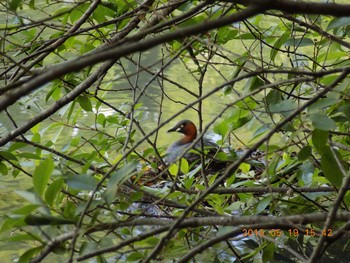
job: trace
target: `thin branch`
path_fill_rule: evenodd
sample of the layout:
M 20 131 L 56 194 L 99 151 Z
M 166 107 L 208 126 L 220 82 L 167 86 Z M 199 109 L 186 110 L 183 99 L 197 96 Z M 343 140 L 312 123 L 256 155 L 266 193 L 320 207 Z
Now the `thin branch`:
M 340 189 L 337 197 L 334 203 L 331 207 L 324 224 L 324 229 L 329 229 L 333 223 L 336 219 L 336 214 L 343 199 L 347 191 L 348 187 L 350 184 L 350 173 L 348 172 L 343 179 L 342 185 Z M 309 261 L 310 263 L 317 262 L 318 262 L 318 260 L 321 256 L 326 246 L 327 236 L 321 236 L 311 256 Z
M 160 228 L 147 232 L 137 235 L 136 237 L 130 238 L 121 242 L 116 245 L 101 249 L 83 255 L 77 258 L 77 261 L 82 261 L 103 254 L 112 252 L 117 251 L 122 248 L 135 242 L 137 242 L 145 239 L 151 236 L 154 236 L 160 234 L 164 232 L 169 228 L 167 227 L 160 227 Z
M 329 192 L 334 192 L 337 190 L 333 187 L 325 187 L 327 186 L 321 187 L 297 187 L 293 188 L 287 187 L 273 187 L 265 186 L 263 187 L 252 187 L 230 188 L 218 188 L 212 191 L 212 193 L 222 194 L 226 194 L 249 193 L 286 193 L 289 195 L 293 195 L 293 193 L 300 193 L 304 192 L 306 193 Z M 178 190 L 185 192 L 183 193 L 192 194 L 198 194 L 202 192 L 180 188 Z M 348 187 L 348 190 L 350 190 L 350 187 Z
M 282 0 L 274 1 L 276 0 L 236 0 L 233 2 L 247 6 L 255 5 L 259 5 L 267 9 L 272 10 L 276 10 L 290 14 L 307 14 L 324 15 L 328 15 L 338 17 L 342 17 L 349 16 L 350 12 L 350 5 L 344 4 L 327 3 L 311 2 L 302 1 Z M 220 2 L 231 2 L 233 1 L 227 0 L 220 0 Z
M 29 78 L 21 87 L 16 88 L 15 83 L 5 89 L 11 87 L 11 91 L 4 93 L 0 98 L 0 112 L 15 102 L 21 97 L 24 96 L 48 82 L 67 73 L 83 69 L 83 68 L 111 59 L 116 60 L 121 57 L 127 55 L 140 51 L 144 51 L 165 42 L 177 39 L 182 39 L 194 34 L 204 33 L 209 30 L 246 19 L 255 15 L 262 11 L 261 8 L 254 7 L 250 7 L 238 13 L 197 25 L 192 26 L 179 30 L 161 35 L 155 38 L 150 38 L 137 42 L 141 36 L 134 37 L 126 41 L 129 42 L 121 46 L 113 47 L 103 50 L 99 50 L 93 53 L 59 64 L 48 67 L 40 74 Z
M 280 129 L 290 121 L 298 115 L 305 109 L 317 101 L 330 91 L 336 87 L 340 82 L 346 78 L 350 71 L 350 70 L 344 70 L 342 74 L 330 85 L 316 95 L 293 112 L 286 118 L 278 123 L 273 129 L 253 146 L 252 148 L 245 152 L 241 158 L 227 168 L 224 174 L 218 178 L 216 182 L 215 182 L 204 192 L 185 210 L 181 216 L 173 225 L 166 235 L 159 241 L 157 245 L 154 249 L 145 260 L 144 262 L 149 262 L 162 248 L 171 237 L 178 224 L 180 224 L 191 211 L 194 208 L 210 193 L 222 183 L 226 179 L 236 171 L 241 163 L 251 155 L 257 148 L 268 140 Z
M 217 216 L 197 217 L 187 218 L 181 221 L 175 228 L 182 228 L 206 226 L 235 226 L 244 225 L 244 226 L 253 224 L 259 227 L 264 224 L 270 223 L 276 225 L 290 226 L 295 225 L 305 225 L 313 223 L 324 222 L 328 216 L 328 212 L 320 212 L 318 213 L 282 216 L 249 215 L 249 216 L 240 215 L 236 216 Z M 170 220 L 172 219 L 144 218 L 136 218 L 131 220 L 127 220 L 122 222 L 115 222 L 102 224 L 98 224 L 92 227 L 86 232 L 87 234 L 104 230 L 126 227 L 145 226 L 160 226 L 173 227 L 179 219 Z M 334 220 L 346 222 L 350 219 L 350 212 L 336 212 Z

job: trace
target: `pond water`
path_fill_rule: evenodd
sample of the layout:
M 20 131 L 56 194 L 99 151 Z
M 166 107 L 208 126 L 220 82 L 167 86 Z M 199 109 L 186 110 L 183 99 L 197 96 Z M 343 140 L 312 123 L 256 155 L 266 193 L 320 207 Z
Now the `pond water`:
M 197 99 L 187 92 L 166 81 L 162 83 L 154 80 L 147 88 L 138 102 L 142 104 L 141 108 L 142 112 L 142 127 L 148 132 L 156 128 L 158 119 L 162 122 L 171 117 L 190 103 Z M 0 176 L 0 225 L 2 225 L 5 216 L 15 209 L 23 206 L 24 200 L 16 194 L 15 190 L 25 190 L 32 187 L 32 179 L 26 175 L 20 173 L 15 179 L 11 174 Z M 129 91 L 130 83 L 138 86 L 138 92 L 149 82 L 153 75 L 144 71 L 127 79 L 122 77 L 124 74 L 120 67 L 116 67 L 113 73 L 109 78 L 114 79 L 112 88 L 119 91 L 112 93 L 107 101 L 122 111 L 127 111 L 132 103 L 132 93 Z M 14 105 L 9 108 L 9 112 L 14 116 L 17 125 L 19 126 L 49 106 L 51 102 L 45 103 L 45 88 L 35 91 L 35 96 L 28 96 L 21 99 L 22 103 L 27 107 L 18 107 Z M 199 78 L 195 71 L 191 76 L 186 68 L 191 68 L 194 72 L 196 68 L 192 62 L 187 61 L 186 65 L 180 62 L 172 63 L 170 67 L 166 68 L 162 73 L 166 77 L 188 89 L 194 93 L 198 94 L 198 83 L 195 78 Z M 232 101 L 234 97 L 231 95 L 224 96 L 221 91 L 203 102 L 202 116 L 204 121 L 204 125 L 214 117 L 222 110 L 226 103 Z M 203 83 L 203 92 L 204 94 L 224 82 L 223 76 L 229 77 L 232 69 L 224 66 L 216 65 L 214 69 L 209 67 L 207 75 Z M 167 147 L 171 142 L 166 131 L 181 119 L 190 119 L 198 124 L 198 112 L 194 109 L 190 109 L 181 114 L 160 130 L 157 140 L 157 145 Z M 142 67 L 148 67 L 155 62 L 154 57 L 161 58 L 161 53 L 159 49 L 154 49 L 142 54 L 141 63 Z M 3 112 L 0 116 L 0 136 L 4 136 L 14 128 L 13 123 Z M 11 245 L 0 243 L 0 251 L 6 251 L 8 258 L 14 261 L 20 250 L 12 251 Z M 122 63 L 125 71 L 129 74 L 136 72 L 140 69 L 128 60 L 123 60 Z M 91 114 L 83 114 L 78 123 L 86 125 L 92 125 L 94 121 Z M 113 114 L 114 111 L 104 106 L 99 112 L 108 115 Z M 44 134 L 49 139 L 55 137 L 56 131 L 52 129 Z M 151 73 L 156 72 L 161 66 L 159 64 L 150 68 Z M 175 140 L 181 136 L 180 134 L 171 135 L 171 140 Z M 64 138 L 59 139 L 57 143 L 61 145 L 65 144 Z M 70 136 L 74 136 L 75 130 L 70 128 Z M 23 163 L 23 168 L 26 169 L 31 173 L 30 169 Z M 163 91 L 166 95 L 162 100 L 160 99 Z M 49 125 L 50 121 L 48 120 L 41 125 Z M 244 132 L 241 135 L 246 138 L 248 133 Z M 140 134 L 136 134 L 136 139 L 142 138 Z M 53 117 L 59 119 L 58 113 Z M 214 135 L 210 129 L 209 134 Z M 214 136 L 214 140 L 220 138 Z

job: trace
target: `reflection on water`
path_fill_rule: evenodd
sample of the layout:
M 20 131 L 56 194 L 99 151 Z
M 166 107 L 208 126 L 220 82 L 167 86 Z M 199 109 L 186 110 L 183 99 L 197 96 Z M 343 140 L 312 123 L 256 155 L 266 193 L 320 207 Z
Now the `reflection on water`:
M 195 96 L 173 84 L 174 82 L 187 89 L 192 93 L 199 94 L 198 73 L 196 73 L 196 66 L 190 60 L 185 66 L 182 62 L 173 63 L 168 67 L 162 70 L 162 74 L 173 83 L 159 78 L 154 78 L 154 74 L 162 68 L 160 48 L 154 48 L 149 51 L 143 53 L 140 60 L 141 66 L 136 65 L 132 62 L 132 58 L 121 60 L 120 64 L 123 70 L 118 66 L 109 72 L 112 85 L 108 83 L 109 92 L 106 101 L 121 111 L 128 113 L 133 103 L 141 104 L 136 117 L 140 119 L 142 127 L 146 132 L 150 132 L 157 127 L 158 119 L 162 122 L 180 111 L 190 103 L 196 100 Z M 15 118 L 16 125 L 20 126 L 38 113 L 52 105 L 52 101 L 45 102 L 46 92 L 45 87 L 35 91 L 35 100 L 31 100 L 28 95 L 21 100 L 22 105 L 12 105 L 9 109 L 10 114 Z M 202 112 L 204 126 L 228 103 L 233 101 L 233 95 L 223 96 L 220 90 L 218 93 L 203 101 Z M 208 68 L 203 84 L 203 94 L 205 94 L 225 81 L 225 78 L 229 78 L 232 68 L 218 65 L 214 68 Z M 160 128 L 157 145 L 166 147 L 170 144 L 169 137 L 166 131 L 181 119 L 190 119 L 198 125 L 198 112 L 194 109 L 189 109 L 173 120 L 166 127 Z M 0 183 L 10 192 L 17 189 L 23 189 L 30 186 L 31 179 L 21 175 L 16 178 L 7 175 L 0 178 Z M 14 123 L 3 113 L 0 117 L 0 136 L 6 136 L 14 127 Z M 81 127 L 93 127 L 95 118 L 92 114 L 82 111 L 76 124 Z M 107 116 L 115 114 L 114 110 L 103 104 L 97 111 Z M 62 146 L 67 144 L 71 137 L 61 136 L 55 144 L 57 151 Z M 66 106 L 52 118 L 58 121 L 67 121 L 61 118 L 62 114 L 70 109 Z M 53 128 L 46 131 L 44 135 L 45 139 L 54 138 L 57 131 Z M 67 128 L 68 133 L 62 132 L 73 137 L 77 135 L 80 130 L 76 127 Z M 52 124 L 52 120 L 47 120 L 40 125 L 40 129 Z M 136 139 L 144 138 L 141 134 L 136 133 Z M 243 132 L 240 136 L 247 137 L 247 133 Z M 208 135 L 213 135 L 211 126 Z M 177 140 L 177 136 L 171 136 L 172 140 Z M 136 102 L 131 98 L 140 98 Z M 220 139 L 217 134 L 213 139 Z M 133 96 L 132 87 L 134 87 L 135 93 Z M 111 135 L 115 135 L 113 131 L 109 131 Z M 198 109 L 198 104 L 193 107 Z M 3 204 L 6 200 L 0 200 Z M 124 72 L 129 76 L 126 78 Z M 194 72 L 189 73 L 189 69 Z M 140 70 L 145 68 L 149 70 Z
M 14 179 L 11 174 L 1 176 L 0 175 L 0 226 L 9 214 L 14 210 L 22 206 L 23 206 L 24 201 L 13 191 L 18 190 L 23 190 L 28 189 L 31 185 L 31 179 L 23 175 L 20 175 Z M 22 244 L 3 242 L 0 241 L 1 262 L 14 262 L 18 261 L 18 258 L 27 248 Z M 8 233 L 4 233 L 5 235 L 10 234 Z M 17 248 L 14 251 L 14 246 Z M 2 237 L 0 234 L 0 238 Z
M 129 113 L 132 104 L 141 104 L 135 117 L 140 119 L 142 127 L 148 133 L 156 128 L 158 121 L 162 122 L 177 113 L 198 98 L 173 84 L 177 83 L 195 94 L 199 94 L 198 74 L 194 72 L 197 67 L 190 62 L 186 65 L 179 63 L 172 63 L 169 67 L 164 69 L 161 74 L 173 82 L 169 82 L 160 78 L 153 78 L 154 74 L 161 68 L 161 64 L 154 64 L 155 60 L 161 58 L 159 48 L 142 53 L 141 66 L 136 66 L 126 59 L 122 59 L 123 70 L 119 67 L 115 66 L 112 85 L 109 85 L 108 99 L 104 98 L 109 103 L 121 111 Z M 32 179 L 26 175 L 21 174 L 14 178 L 11 174 L 0 176 L 0 226 L 2 223 L 5 215 L 17 208 L 23 206 L 23 200 L 13 191 L 18 190 L 26 190 L 32 187 Z M 28 96 L 22 100 L 22 106 L 14 105 L 9 108 L 9 112 L 15 119 L 16 125 L 20 126 L 40 112 L 52 105 L 51 98 L 47 103 L 45 99 L 47 90 L 43 88 L 35 91 L 35 100 L 31 100 Z M 220 91 L 203 102 L 202 113 L 204 126 L 224 108 L 226 104 L 233 101 L 233 95 L 223 96 Z M 93 114 L 82 111 L 78 119 L 77 127 L 66 127 L 62 135 L 69 133 L 70 137 L 60 136 L 55 145 L 56 150 L 70 141 L 72 137 L 82 134 L 78 127 L 93 127 L 95 120 Z M 167 125 L 160 130 L 157 145 L 166 147 L 170 144 L 169 135 L 165 132 L 181 119 L 190 119 L 198 125 L 198 104 L 175 118 Z M 223 76 L 229 77 L 231 73 L 229 67 L 216 66 L 219 71 L 209 68 L 203 83 L 203 95 L 224 82 Z M 4 113 L 0 118 L 0 136 L 5 136 L 14 128 L 14 124 Z M 67 121 L 61 117 L 66 115 L 69 110 L 69 106 L 65 106 L 51 119 L 40 124 L 40 129 L 50 125 L 53 120 L 60 121 Z M 103 104 L 97 111 L 107 116 L 117 114 L 114 110 Z M 51 128 L 45 131 L 45 141 L 57 136 L 55 128 Z M 7 244 L 0 244 L 0 252 L 10 249 Z M 142 138 L 141 134 L 136 133 L 136 139 Z M 128 78 L 124 77 L 123 71 L 130 75 Z M 193 70 L 192 74 L 187 73 L 189 68 Z M 149 71 L 139 70 L 147 67 Z M 136 102 L 131 98 L 140 98 Z M 212 135 L 212 126 L 208 133 Z M 108 131 L 112 136 L 114 131 Z M 178 138 L 172 136 L 172 141 Z M 29 167 L 23 167 L 31 172 Z M 245 132 L 241 136 L 247 136 Z M 220 138 L 216 135 L 215 140 Z M 140 71 L 137 75 L 133 73 Z M 28 131 L 27 135 L 32 134 Z
M 0 137 L 3 137 L 8 134 L 8 130 L 6 126 L 2 123 L 0 121 Z

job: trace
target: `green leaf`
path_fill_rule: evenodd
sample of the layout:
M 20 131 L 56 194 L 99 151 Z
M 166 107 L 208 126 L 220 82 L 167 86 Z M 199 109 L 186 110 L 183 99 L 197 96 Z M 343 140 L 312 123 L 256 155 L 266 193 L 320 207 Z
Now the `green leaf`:
M 32 204 L 36 205 L 38 207 L 38 211 L 39 211 L 43 214 L 50 214 L 50 212 L 46 205 L 40 197 L 36 192 L 25 191 L 21 190 L 17 190 L 14 192 L 20 196 L 31 203 Z M 15 212 L 20 213 L 21 213 L 21 210 Z
M 41 139 L 41 135 L 38 133 L 33 133 L 33 135 L 31 139 L 32 142 L 40 143 Z
M 315 129 L 312 133 L 312 142 L 316 149 L 319 153 L 322 153 L 323 149 L 326 147 L 329 134 L 329 132 L 327 131 Z
M 9 152 L 13 152 L 14 151 L 25 147 L 29 145 L 23 142 L 15 142 L 13 143 L 12 143 L 8 149 Z
M 222 121 L 216 125 L 214 127 L 213 131 L 217 134 L 222 135 L 220 136 L 225 137 L 230 129 L 229 122 L 228 124 L 227 120 L 224 120 Z
M 319 154 L 321 155 L 321 167 L 323 172 L 330 183 L 336 187 L 340 187 L 343 179 L 343 175 L 333 154 L 328 144 L 327 143 L 329 131 L 317 130 L 317 129 L 312 132 L 312 141 Z M 341 160 L 341 156 L 338 156 L 338 159 Z
M 142 157 L 146 158 L 148 156 L 152 154 L 155 154 L 155 152 L 154 148 L 150 147 L 152 148 L 148 148 L 143 151 L 142 156 Z
M 30 0 L 28 5 L 30 5 L 28 6 L 32 9 L 35 9 L 35 0 Z
M 67 116 L 67 117 L 68 122 L 71 118 L 72 114 L 73 114 L 76 103 L 74 100 L 73 103 L 72 102 L 69 108 L 69 110 Z M 75 120 L 72 121 L 75 123 Z
M 54 163 L 52 159 L 53 158 L 47 158 L 38 165 L 35 169 L 33 175 L 33 183 L 35 191 L 37 192 L 39 196 L 42 196 L 44 192 L 50 177 L 54 169 Z
M 133 175 L 137 172 L 136 168 L 138 164 L 136 161 L 131 161 L 133 162 L 130 162 L 120 169 L 111 175 L 110 179 L 108 183 L 108 186 L 116 187 L 123 183 L 127 180 Z
M 249 78 L 246 84 L 246 87 L 250 90 L 248 91 L 253 91 L 259 88 L 265 84 L 263 80 L 259 77 L 255 76 L 256 77 Z
M 203 13 L 200 13 L 202 14 L 193 17 L 189 19 L 187 19 L 183 22 L 178 25 L 181 28 L 188 27 L 186 26 L 191 26 L 196 24 L 200 24 L 204 22 L 206 19 L 207 21 L 208 16 Z
M 285 114 L 290 112 L 296 109 L 296 103 L 290 100 L 285 100 L 280 102 L 279 103 L 270 105 L 270 109 L 269 107 L 271 113 L 280 113 Z
M 81 140 L 81 137 L 77 136 L 75 137 L 73 137 L 70 142 L 70 146 L 74 147 L 78 147 L 79 144 Z
M 17 160 L 16 156 L 11 153 L 8 151 L 0 151 L 0 157 L 4 157 L 5 159 L 10 160 L 17 161 Z
M 299 151 L 298 156 L 298 160 L 301 161 L 307 160 L 311 155 L 312 154 L 312 150 L 311 146 L 308 145 L 306 146 Z
M 229 41 L 230 40 L 234 39 L 235 37 L 238 33 L 238 31 L 231 26 L 225 26 L 220 28 L 219 28 L 217 32 L 217 41 L 221 44 L 223 44 Z
M 115 11 L 110 8 L 107 7 L 103 5 L 98 5 L 96 9 L 94 11 L 92 15 L 93 19 L 95 19 L 99 24 L 109 20 L 109 18 L 114 18 L 115 14 Z M 108 1 L 111 2 L 113 1 Z M 119 0 L 118 2 L 120 2 Z
M 308 46 L 312 46 L 314 45 L 314 41 L 312 39 L 308 38 L 295 38 L 293 39 L 288 39 L 284 44 L 285 46 L 300 47 Z
M 28 201 L 33 204 L 36 204 L 41 205 L 42 203 L 40 199 L 35 193 L 29 191 L 19 190 L 14 191 L 20 196 Z
M 236 129 L 240 128 L 250 121 L 252 119 L 252 115 L 250 115 L 240 118 L 236 121 L 232 123 L 232 130 L 236 130 Z
M 43 245 L 41 246 L 32 248 L 23 253 L 20 258 L 19 257 L 18 263 L 26 263 L 30 262 L 33 257 L 39 253 L 45 246 Z
M 41 155 L 39 155 L 34 153 L 26 152 L 22 152 L 24 153 L 20 153 L 16 156 L 19 157 L 20 157 L 28 159 L 40 160 L 42 159 Z
M 290 33 L 289 32 L 285 32 L 281 37 L 277 38 L 277 40 L 274 44 L 273 47 L 270 52 L 270 59 L 273 61 L 275 61 L 276 55 L 280 52 L 279 50 L 281 47 L 286 41 L 289 37 Z
M 19 7 L 23 5 L 22 4 L 23 0 L 12 0 L 7 4 L 9 5 L 9 9 L 12 11 L 16 12 Z
M 242 57 L 241 57 L 235 61 L 236 65 L 235 69 L 231 74 L 230 76 L 232 80 L 233 79 L 239 76 L 239 75 L 242 71 L 243 70 L 245 65 L 248 60 L 242 55 Z M 232 93 L 234 84 L 223 87 L 223 91 L 224 95 L 228 95 L 228 94 Z
M 11 215 L 11 217 L 9 217 L 2 221 L 1 230 L 0 228 L 0 233 L 6 232 L 13 231 L 14 228 L 25 226 L 26 224 L 23 219 L 23 216 L 15 216 Z
M 180 169 L 183 174 L 187 174 L 189 171 L 189 166 L 188 162 L 185 158 L 181 158 L 180 163 Z
M 74 23 L 79 19 L 80 19 L 80 18 L 86 10 L 87 8 L 87 6 L 83 4 L 84 5 L 80 5 L 79 8 L 74 8 L 70 14 L 70 16 L 69 17 L 71 22 Z
M 74 203 L 69 201 L 70 202 L 66 202 L 64 208 L 63 216 L 67 218 L 72 218 L 76 215 L 77 209 L 76 203 L 75 205 Z
M 33 134 L 38 133 L 39 133 L 40 123 L 37 124 L 30 129 L 30 130 Z
M 31 242 L 35 240 L 31 234 L 18 234 L 11 236 L 7 238 L 6 239 L 7 242 L 24 242 L 29 241 Z M 0 240 L 1 241 L 6 241 L 4 240 Z
M 327 30 L 338 28 L 350 25 L 350 17 L 338 17 L 340 18 L 335 18 L 332 20 L 330 22 L 327 27 Z
M 339 107 L 338 111 L 343 113 L 346 117 L 350 119 L 350 105 L 346 104 L 347 105 L 344 105 L 340 107 Z
M 281 92 L 277 90 L 274 89 L 270 91 L 264 99 L 266 104 L 268 105 L 272 105 L 277 104 L 282 101 L 283 98 Z
M 254 133 L 253 135 L 253 139 L 255 139 L 265 133 L 271 129 L 269 127 L 264 125 L 264 126 L 259 127 Z
M 211 194 L 207 196 L 206 200 L 219 214 L 223 214 L 225 212 L 223 208 L 223 203 L 225 200 L 224 196 L 222 195 L 215 194 Z
M 55 83 L 52 87 L 50 91 L 48 91 L 45 98 L 46 103 L 50 98 L 51 96 L 56 102 L 60 97 L 61 90 L 60 83 Z
M 259 202 L 256 207 L 254 213 L 255 214 L 259 214 L 266 209 L 266 207 L 270 204 L 272 200 L 272 196 L 271 195 L 266 197 L 265 197 L 260 201 Z
M 244 173 L 248 173 L 250 171 L 251 167 L 251 165 L 247 163 L 241 163 L 238 168 L 238 170 L 240 170 Z
M 262 254 L 263 252 L 262 256 L 262 259 L 264 263 L 267 262 L 273 262 L 275 250 L 275 244 L 271 242 L 272 243 L 268 243 L 263 249 Z
M 244 34 L 240 34 L 236 37 L 243 40 L 247 40 L 245 39 L 249 40 L 250 39 L 255 40 L 256 38 L 256 36 L 254 34 L 250 33 L 242 33 Z
M 337 75 L 331 75 L 323 77 L 320 81 L 322 82 L 319 82 L 323 85 L 329 85 L 335 81 L 337 77 Z M 329 54 L 329 53 L 328 51 L 327 54 L 327 58 Z M 324 61 L 324 60 L 325 59 L 321 60 Z
M 61 190 L 61 188 L 63 184 L 63 178 L 60 177 L 54 181 L 48 186 L 46 191 L 45 194 L 45 199 L 47 203 L 51 206 L 53 206 L 53 204 L 58 194 Z
M 307 108 L 309 113 L 313 111 L 318 111 L 322 109 L 335 104 L 339 102 L 339 99 L 331 98 L 324 98 L 326 99 L 321 99 L 316 102 Z
M 227 161 L 229 157 L 227 153 L 223 152 L 219 152 L 215 155 L 215 159 L 223 161 Z
M 105 127 L 106 123 L 106 118 L 104 114 L 100 113 L 99 113 L 97 117 L 97 122 L 104 127 Z
M 70 188 L 77 190 L 83 190 L 90 191 L 95 189 L 97 185 L 98 181 L 96 178 L 91 175 L 87 174 L 82 174 L 78 175 L 72 175 L 67 178 L 66 183 Z
M 3 175 L 7 175 L 8 173 L 8 169 L 6 165 L 2 162 L 0 162 L 0 173 Z
M 172 176 L 176 176 L 178 173 L 179 169 L 178 165 L 174 163 L 175 164 L 172 164 L 169 168 L 169 172 Z
M 141 253 L 136 251 L 136 252 L 131 253 L 127 258 L 126 261 L 129 261 L 134 262 L 139 261 L 139 260 L 144 258 L 144 255 Z
M 308 116 L 312 122 L 312 125 L 317 129 L 328 131 L 328 130 L 332 130 L 336 129 L 336 125 L 335 121 L 329 118 L 323 114 L 319 113 L 315 113 L 313 114 L 309 114 Z
M 298 175 L 299 174 L 301 176 L 301 180 L 300 184 L 303 186 L 311 186 L 313 182 L 312 178 L 315 171 L 315 167 L 314 166 L 310 161 L 305 161 L 307 162 L 303 162 L 299 167 Z
M 144 194 L 143 192 L 139 191 L 137 192 L 135 192 L 130 195 L 130 200 L 134 202 L 139 201 L 143 198 Z
M 159 238 L 155 236 L 152 236 L 150 237 L 146 239 L 145 238 L 145 243 L 146 243 L 152 246 L 156 246 L 158 244 L 159 240 Z
M 276 172 L 276 170 L 281 159 L 281 156 L 279 155 L 275 155 L 272 160 L 271 160 L 269 165 L 268 168 L 268 174 L 272 176 L 275 176 Z
M 244 111 L 249 112 L 254 109 L 259 105 L 254 97 L 250 96 L 248 97 L 247 97 L 242 100 L 238 101 L 235 105 L 236 106 L 241 110 L 246 110 Z M 249 111 L 247 110 L 245 109 L 249 109 Z
M 91 112 L 92 110 L 92 106 L 91 102 L 89 98 L 85 96 L 79 96 L 77 99 L 78 102 L 81 107 L 86 111 Z
M 296 130 L 292 123 L 290 122 L 286 123 L 281 129 L 281 130 L 289 132 L 293 132 L 296 131 Z
M 108 182 L 107 189 L 105 196 L 107 202 L 110 203 L 114 200 L 115 196 L 117 190 L 120 186 L 122 184 L 132 176 L 137 173 L 136 166 L 137 168 L 138 163 L 134 161 L 130 162 L 120 169 L 112 174 Z
M 321 166 L 323 173 L 324 171 L 325 176 L 331 184 L 339 188 L 342 185 L 343 175 L 333 154 L 330 148 L 331 147 L 328 147 L 323 149 L 321 160 Z
M 13 214 L 18 215 L 28 215 L 38 208 L 39 207 L 41 207 L 37 204 L 28 204 L 30 205 L 26 205 L 20 208 L 15 210 L 14 212 L 13 210 Z

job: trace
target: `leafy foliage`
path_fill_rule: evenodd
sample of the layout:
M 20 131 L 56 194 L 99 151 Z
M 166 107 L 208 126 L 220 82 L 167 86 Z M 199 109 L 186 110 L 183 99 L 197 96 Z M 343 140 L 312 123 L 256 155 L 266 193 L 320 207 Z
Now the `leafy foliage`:
M 38 262 L 60 258 L 70 262 L 88 260 L 101 262 L 118 261 L 206 261 L 210 258 L 217 262 L 314 262 L 336 260 L 349 257 L 347 238 L 349 234 L 349 141 L 350 31 L 349 4 L 342 0 L 334 4 L 292 1 L 270 1 L 267 7 L 257 1 L 146 1 L 141 4 L 137 1 L 27 1 L 11 0 L 7 4 L 0 19 L 1 74 L 0 121 L 0 171 L 4 179 L 23 184 L 14 186 L 16 202 L 1 215 L 0 250 L 15 254 L 16 262 Z M 192 119 L 197 125 L 201 135 L 210 130 L 220 148 L 212 160 L 204 158 L 210 149 L 199 152 L 200 161 L 192 163 L 180 157 L 178 162 L 168 165 L 163 162 L 164 148 L 177 139 L 164 134 L 165 128 L 181 118 Z

